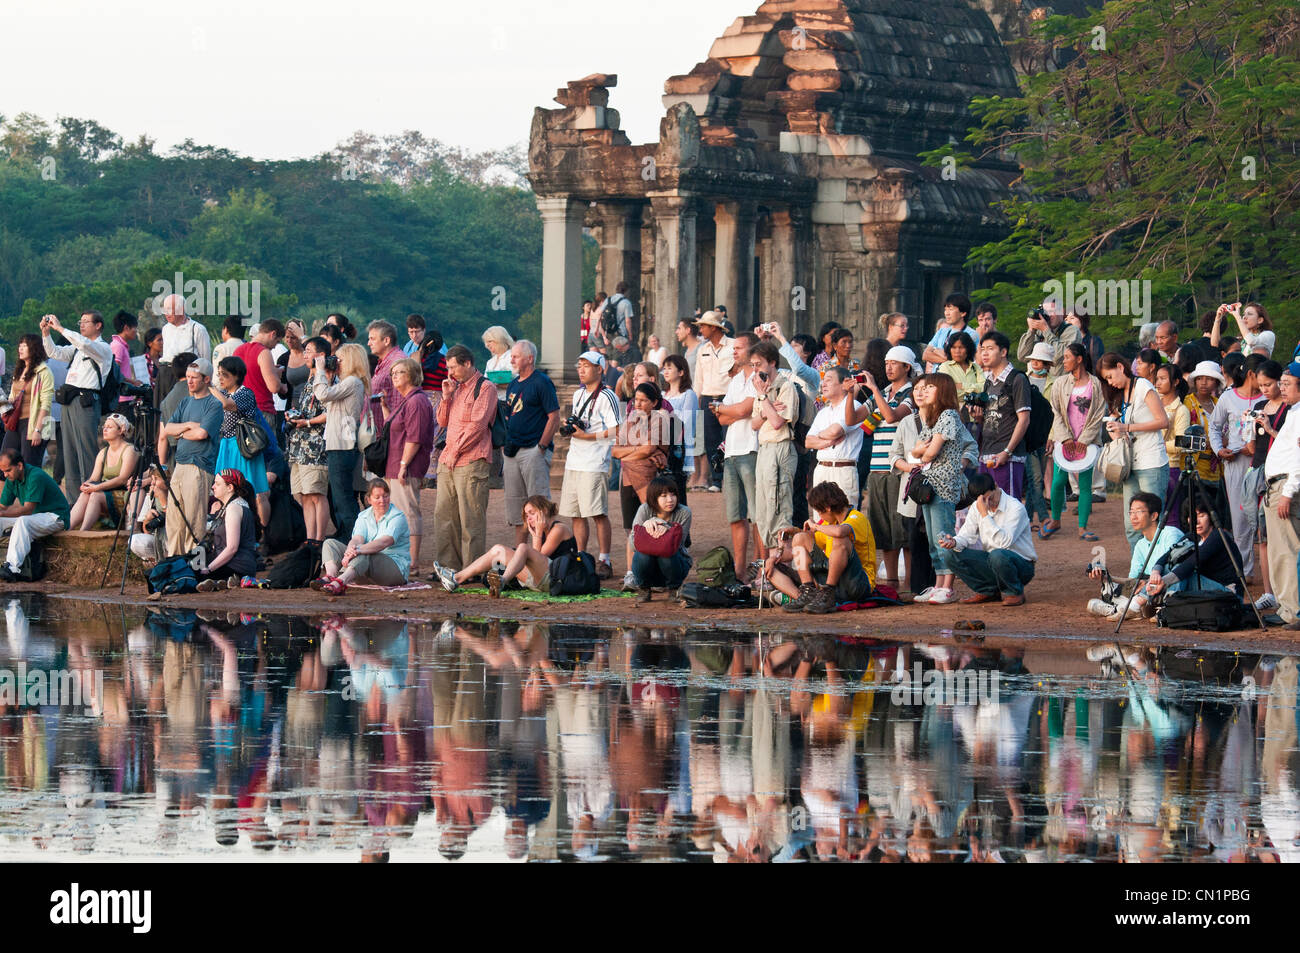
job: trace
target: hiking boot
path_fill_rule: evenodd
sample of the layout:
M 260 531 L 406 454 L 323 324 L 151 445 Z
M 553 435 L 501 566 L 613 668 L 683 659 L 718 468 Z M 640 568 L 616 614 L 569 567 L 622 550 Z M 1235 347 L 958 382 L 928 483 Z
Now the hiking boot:
M 436 561 L 433 564 L 433 571 L 429 576 L 430 581 L 435 581 L 440 583 L 447 592 L 454 593 L 458 586 L 455 577 L 455 572 L 448 567 L 443 566 Z
M 502 578 L 500 573 L 494 571 L 487 573 L 487 584 L 490 597 L 496 599 L 501 598 L 502 586 Z
M 835 611 L 837 607 L 837 601 L 834 587 L 828 586 L 819 586 L 803 610 L 807 614 L 827 614 Z
M 649 587 L 641 587 L 638 591 L 636 601 L 638 604 L 650 602 L 652 597 L 652 589 Z
M 196 589 L 200 592 L 213 592 L 219 588 L 226 589 L 226 579 L 217 580 L 207 579 L 198 583 Z
M 818 586 L 812 582 L 801 584 L 797 595 L 780 607 L 787 612 L 801 612 L 812 601 L 818 590 Z
M 596 565 L 596 572 L 597 578 L 603 581 L 611 579 L 613 575 L 612 564 L 607 560 L 598 559 Z

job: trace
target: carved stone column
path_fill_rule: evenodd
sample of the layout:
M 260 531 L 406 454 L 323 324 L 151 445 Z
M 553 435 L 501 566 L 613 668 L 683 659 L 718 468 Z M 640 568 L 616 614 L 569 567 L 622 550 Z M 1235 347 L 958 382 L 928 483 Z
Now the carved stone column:
M 720 202 L 715 206 L 716 250 L 714 301 L 707 304 L 722 304 L 727 307 L 729 316 L 738 331 L 752 327 L 755 319 L 753 270 L 755 253 L 755 228 L 756 216 L 753 204 L 748 202 Z
M 653 329 L 662 344 L 675 341 L 674 330 L 679 318 L 693 315 L 698 298 L 696 283 L 697 276 L 696 209 L 693 196 L 676 192 L 650 196 L 656 224 L 655 267 L 655 308 Z
M 783 325 L 787 334 L 803 332 L 811 333 L 812 317 L 812 292 L 813 280 L 807 253 L 807 211 L 800 209 L 787 209 L 772 212 L 772 257 L 769 300 L 773 303 L 774 318 Z
M 536 202 L 543 219 L 543 300 L 541 341 L 535 342 L 540 350 L 539 366 L 558 384 L 573 376 L 580 345 L 582 270 L 582 231 L 586 205 L 566 195 L 537 197 Z

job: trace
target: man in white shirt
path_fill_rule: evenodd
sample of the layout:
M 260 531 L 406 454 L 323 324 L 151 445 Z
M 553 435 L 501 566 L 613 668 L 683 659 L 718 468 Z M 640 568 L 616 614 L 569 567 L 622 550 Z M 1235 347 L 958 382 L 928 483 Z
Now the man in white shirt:
M 175 373 L 171 363 L 174 356 L 186 351 L 204 359 L 211 360 L 212 348 L 210 338 L 205 327 L 185 316 L 185 299 L 179 294 L 171 294 L 164 299 L 162 305 L 162 315 L 166 323 L 162 326 L 163 344 L 163 354 L 159 361 L 159 376 L 158 393 L 162 395 L 168 394 L 179 378 Z
M 1001 490 L 988 473 L 978 473 L 970 480 L 969 489 L 977 498 L 968 510 L 965 523 L 955 537 L 944 537 L 937 541 L 940 547 L 953 551 L 949 563 L 955 573 L 975 594 L 960 601 L 968 605 L 996 601 L 1000 597 L 1003 606 L 1019 606 L 1025 604 L 1024 587 L 1035 577 L 1036 557 L 1028 514 L 1023 504 Z M 969 547 L 978 541 L 981 547 L 978 551 Z
M 46 356 L 70 363 L 65 386 L 60 392 L 72 398 L 66 402 L 61 424 L 66 496 L 72 502 L 80 494 L 81 486 L 91 477 L 99 448 L 101 408 L 100 392 L 111 371 L 113 356 L 110 344 L 102 339 L 103 318 L 99 311 L 87 311 L 80 316 L 80 333 L 63 328 L 55 315 L 45 315 L 40 322 Z M 70 344 L 56 348 L 51 337 L 52 331 L 61 333 Z
M 612 578 L 610 558 L 612 533 L 608 510 L 608 492 L 607 485 L 612 449 L 621 421 L 619 402 L 612 390 L 602 383 L 607 360 L 598 352 L 586 351 L 577 360 L 577 370 L 581 386 L 573 394 L 570 417 L 577 418 L 578 425 L 569 433 L 570 443 L 564 469 L 559 516 L 571 518 L 575 544 L 585 553 L 589 534 L 587 519 L 591 519 L 595 525 L 599 549 L 596 571 L 600 579 Z M 559 428 L 562 435 L 569 431 L 567 423 Z
M 861 427 L 846 428 L 844 401 L 851 398 L 843 383 L 850 377 L 847 367 L 833 366 L 828 368 L 821 381 L 821 391 L 825 404 L 815 417 L 809 429 L 805 442 L 808 449 L 816 452 L 816 466 L 813 473 L 812 486 L 829 481 L 841 487 L 851 502 L 860 499 L 857 462 L 865 439 Z M 854 411 L 860 410 L 861 405 L 854 401 Z
M 701 339 L 696 354 L 696 372 L 694 378 L 704 420 L 704 457 L 707 462 L 723 438 L 723 423 L 712 410 L 712 403 L 723 400 L 732 381 L 744 364 L 740 354 L 734 350 L 734 340 L 726 335 L 722 318 L 715 311 L 708 311 L 695 324 Z M 714 472 L 710 478 L 710 489 L 722 487 L 723 474 Z M 744 351 L 747 359 L 748 345 Z
M 1290 624 L 1287 628 L 1300 629 L 1300 585 L 1297 578 L 1297 555 L 1300 551 L 1300 538 L 1297 534 L 1294 520 L 1297 515 L 1293 501 L 1300 484 L 1300 415 L 1295 408 L 1300 401 L 1300 363 L 1292 362 L 1285 370 L 1280 380 L 1280 390 L 1283 399 L 1291 408 L 1266 457 L 1264 471 L 1266 484 L 1265 507 L 1269 577 L 1279 604 L 1278 614 Z
M 744 579 L 750 523 L 756 505 L 755 480 L 758 452 L 758 434 L 751 423 L 754 400 L 757 395 L 753 382 L 753 372 L 749 363 L 749 349 L 758 342 L 753 334 L 745 333 L 736 337 L 732 343 L 737 370 L 719 404 L 714 409 L 718 422 L 727 428 L 725 435 L 725 462 L 722 475 L 722 490 L 727 518 L 730 525 L 736 574 L 739 578 Z M 761 559 L 766 558 L 766 548 L 762 539 L 755 537 L 756 556 Z

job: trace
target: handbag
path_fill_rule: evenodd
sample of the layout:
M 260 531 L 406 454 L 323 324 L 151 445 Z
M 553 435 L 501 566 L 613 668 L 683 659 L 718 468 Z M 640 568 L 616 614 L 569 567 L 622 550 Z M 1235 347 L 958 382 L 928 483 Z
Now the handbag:
M 926 505 L 932 502 L 936 496 L 935 490 L 926 477 L 923 468 L 915 468 L 908 474 L 908 481 L 905 491 L 906 498 L 919 505 Z
M 25 386 L 20 389 L 19 396 L 16 403 L 12 404 L 9 410 L 5 411 L 2 417 L 5 431 L 10 432 L 17 432 L 19 425 L 21 410 L 25 401 L 26 395 L 26 388 Z
M 1134 458 L 1132 435 L 1125 433 L 1118 438 L 1114 438 L 1102 448 L 1098 464 L 1107 483 L 1122 483 L 1127 480 L 1132 471 Z M 1120 415 L 1121 422 L 1125 422 L 1124 417 L 1130 407 L 1126 404 Z
M 363 451 L 372 444 L 376 436 L 376 430 L 371 409 L 368 403 L 356 427 L 355 440 L 356 449 Z
M 649 533 L 644 524 L 633 526 L 633 543 L 635 551 L 651 557 L 660 558 L 672 558 L 681 548 L 683 535 L 681 524 L 672 524 L 667 531 L 657 538 Z
M 250 460 L 255 459 L 261 455 L 268 445 L 268 437 L 260 425 L 253 418 L 240 418 L 235 425 L 235 439 L 239 450 L 243 457 Z
M 371 442 L 363 448 L 363 452 L 366 468 L 377 475 L 383 475 L 386 470 L 389 452 L 389 434 L 392 421 L 411 397 L 420 392 L 412 391 L 398 406 L 394 412 L 387 417 L 383 426 Z

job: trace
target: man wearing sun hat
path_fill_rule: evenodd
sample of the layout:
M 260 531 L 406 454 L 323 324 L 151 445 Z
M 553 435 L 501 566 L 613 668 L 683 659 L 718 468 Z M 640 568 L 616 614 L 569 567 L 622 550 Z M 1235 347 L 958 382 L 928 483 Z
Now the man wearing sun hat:
M 594 522 L 599 549 L 596 571 L 600 579 L 612 578 L 610 558 L 612 532 L 608 512 L 608 479 L 612 449 L 621 421 L 619 402 L 613 391 L 602 383 L 607 360 L 598 352 L 591 350 L 579 355 L 577 369 L 581 386 L 573 393 L 570 420 L 576 420 L 565 462 L 559 516 L 571 518 L 575 541 L 580 551 L 587 551 L 588 531 L 587 518 Z
M 737 368 L 733 350 L 734 339 L 727 335 L 723 317 L 713 309 L 704 313 L 695 323 L 701 341 L 696 354 L 696 382 L 704 423 L 704 457 L 706 462 L 724 439 L 724 429 L 713 409 L 712 402 L 722 402 Z M 710 492 L 720 492 L 722 484 L 722 472 L 711 473 Z

